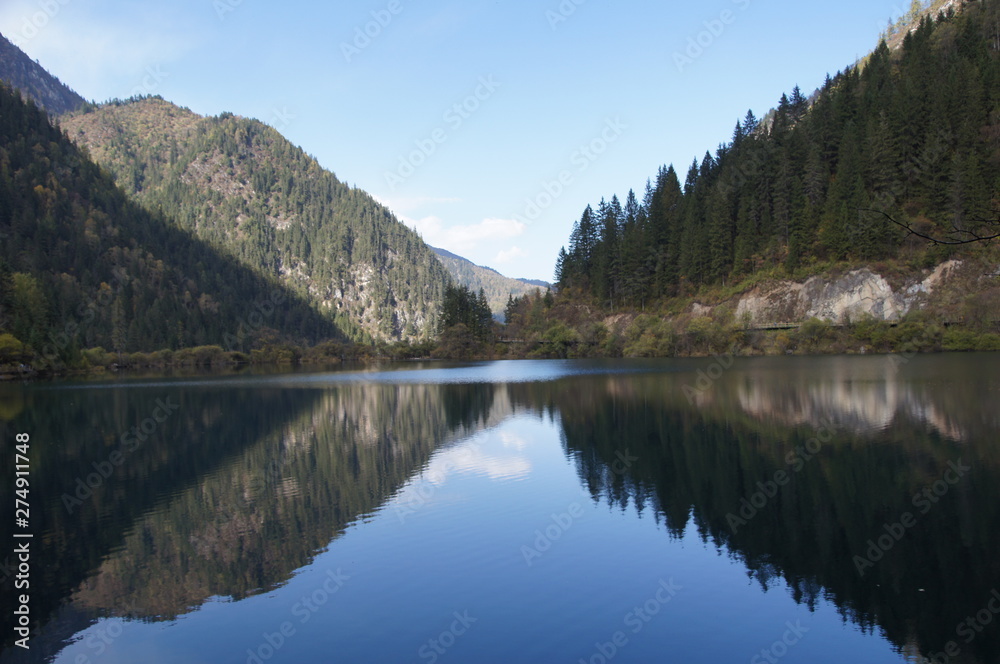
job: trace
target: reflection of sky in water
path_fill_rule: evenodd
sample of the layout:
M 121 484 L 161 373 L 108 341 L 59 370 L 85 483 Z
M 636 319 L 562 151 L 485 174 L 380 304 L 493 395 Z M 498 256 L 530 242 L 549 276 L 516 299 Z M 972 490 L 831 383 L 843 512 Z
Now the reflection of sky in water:
M 162 381 L 129 380 L 102 383 L 42 385 L 41 389 L 102 389 L 121 388 L 136 389 L 172 387 L 254 387 L 319 388 L 341 384 L 423 384 L 512 383 L 549 381 L 572 376 L 637 373 L 642 372 L 672 370 L 669 366 L 660 365 L 652 366 L 647 362 L 558 360 L 508 360 L 503 361 L 449 365 L 445 362 L 413 363 L 418 368 L 397 364 L 386 367 L 374 366 L 370 369 L 268 376 L 237 376 L 197 379 L 166 379 Z
M 744 662 L 782 638 L 791 622 L 806 634 L 789 649 L 783 663 L 867 662 L 885 664 L 901 661 L 884 640 L 842 620 L 835 604 L 822 598 L 812 608 L 794 601 L 782 579 L 773 579 L 770 593 L 748 581 L 745 568 L 703 541 L 693 521 L 679 539 L 666 536 L 662 522 L 582 494 L 575 464 L 562 452 L 560 427 L 554 419 L 515 414 L 496 427 L 479 432 L 435 453 L 420 473 L 376 512 L 351 524 L 310 564 L 300 569 L 283 587 L 236 602 L 216 598 L 169 623 L 146 623 L 101 619 L 57 656 L 57 664 L 70 664 L 82 655 L 95 664 L 123 662 L 244 664 L 257 652 L 270 656 L 260 662 L 421 662 L 420 648 L 449 628 L 456 611 L 477 621 L 437 662 L 527 662 L 590 661 L 597 643 L 610 642 L 620 631 L 626 640 L 614 662 Z M 332 570 L 348 578 L 335 594 L 320 593 Z M 99 635 L 113 626 L 119 635 L 95 658 Z M 664 583 L 678 589 L 667 604 L 653 602 Z M 324 601 L 307 614 L 299 602 L 312 595 Z M 288 634 L 273 653 L 266 646 L 284 626 Z M 525 547 L 537 551 L 527 563 Z
M 476 436 L 462 443 L 436 453 L 417 478 L 438 485 L 443 484 L 452 473 L 468 473 L 496 480 L 511 480 L 523 478 L 532 471 L 530 460 L 521 455 L 505 452 L 506 441 L 492 433 Z

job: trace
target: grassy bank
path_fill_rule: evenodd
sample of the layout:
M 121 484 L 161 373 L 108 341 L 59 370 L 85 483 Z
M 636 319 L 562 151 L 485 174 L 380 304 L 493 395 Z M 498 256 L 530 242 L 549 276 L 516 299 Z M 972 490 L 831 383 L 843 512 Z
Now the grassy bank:
M 166 349 L 149 352 L 116 353 L 100 348 L 87 349 L 70 354 L 65 358 L 48 359 L 5 334 L 0 336 L 0 380 L 52 378 L 52 377 L 97 375 L 120 372 L 160 371 L 190 369 L 225 371 L 248 366 L 271 367 L 314 366 L 318 367 L 333 366 L 348 362 L 368 362 L 390 360 L 404 360 L 430 356 L 434 346 L 433 342 L 415 345 L 411 343 L 366 345 L 326 342 L 310 347 L 287 344 L 275 344 L 252 350 L 248 353 L 229 351 L 215 345 L 173 350 Z

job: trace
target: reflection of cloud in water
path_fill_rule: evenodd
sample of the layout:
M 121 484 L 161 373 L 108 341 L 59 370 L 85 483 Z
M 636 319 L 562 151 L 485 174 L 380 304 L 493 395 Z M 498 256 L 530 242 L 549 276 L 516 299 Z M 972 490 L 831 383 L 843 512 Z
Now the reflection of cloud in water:
M 438 486 L 444 483 L 449 475 L 456 473 L 468 473 L 487 477 L 493 480 L 503 481 L 521 479 L 529 475 L 533 467 L 528 459 L 520 455 L 498 456 L 484 452 L 482 441 L 476 440 L 467 442 L 440 452 L 431 459 L 421 476 L 426 481 Z M 517 449 L 523 449 L 524 441 L 512 435 L 500 434 L 506 448 L 508 440 L 518 440 L 520 445 Z
M 512 432 L 505 431 L 500 433 L 500 438 L 505 448 L 512 448 L 521 451 L 527 448 L 529 442 L 522 437 Z

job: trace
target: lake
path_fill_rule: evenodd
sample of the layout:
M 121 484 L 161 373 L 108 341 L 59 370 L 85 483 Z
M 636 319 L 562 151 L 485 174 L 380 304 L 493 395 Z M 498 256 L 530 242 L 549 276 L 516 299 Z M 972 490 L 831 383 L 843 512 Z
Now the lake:
M 842 663 L 949 662 L 988 664 L 1000 659 L 1000 354 L 878 356 L 629 361 L 530 361 L 463 364 L 420 363 L 319 373 L 166 377 L 0 386 L 2 500 L 3 662 L 107 663 L 514 662 Z M 30 613 L 35 626 L 28 651 L 16 646 L 15 586 L 14 441 L 17 433 L 30 434 Z

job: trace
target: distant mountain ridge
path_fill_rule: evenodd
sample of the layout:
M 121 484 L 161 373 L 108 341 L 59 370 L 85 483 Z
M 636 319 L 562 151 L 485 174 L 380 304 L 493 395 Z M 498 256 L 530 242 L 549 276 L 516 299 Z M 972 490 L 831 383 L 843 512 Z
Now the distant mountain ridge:
M 482 288 L 495 318 L 501 321 L 509 296 L 516 298 L 539 289 L 544 290 L 551 287 L 549 283 L 539 280 L 531 280 L 510 278 L 489 267 L 477 265 L 465 258 L 443 249 L 430 247 L 448 271 L 453 280 L 460 285 L 466 286 L 475 293 Z
M 86 103 L 85 99 L 52 75 L 1 34 L 0 35 L 0 79 L 22 92 L 51 114 L 56 116 L 79 109 Z

